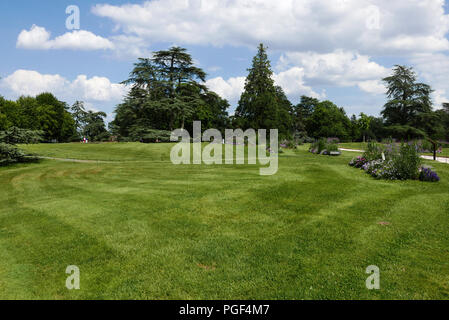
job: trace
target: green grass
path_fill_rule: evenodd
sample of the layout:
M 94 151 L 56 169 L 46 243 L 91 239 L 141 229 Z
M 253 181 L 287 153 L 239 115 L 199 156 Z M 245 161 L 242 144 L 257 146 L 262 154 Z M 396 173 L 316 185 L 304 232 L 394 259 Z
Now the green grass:
M 169 160 L 170 145 L 129 144 L 72 145 L 29 145 L 28 150 L 47 156 L 66 158 L 115 161 L 111 163 L 73 163 L 44 160 L 37 164 L 17 165 L 0 169 L 0 295 L 2 299 L 320 299 L 449 299 L 449 165 L 432 163 L 442 179 L 440 183 L 378 181 L 347 165 L 354 153 L 344 153 L 339 157 L 311 155 L 304 147 L 297 151 L 288 151 L 280 156 L 279 171 L 275 176 L 260 176 L 258 166 L 249 165 L 237 166 L 174 166 Z M 375 264 L 381 269 L 381 291 L 368 291 L 365 286 L 365 268 Z M 65 287 L 67 265 L 78 265 L 81 271 L 81 291 L 69 291 Z

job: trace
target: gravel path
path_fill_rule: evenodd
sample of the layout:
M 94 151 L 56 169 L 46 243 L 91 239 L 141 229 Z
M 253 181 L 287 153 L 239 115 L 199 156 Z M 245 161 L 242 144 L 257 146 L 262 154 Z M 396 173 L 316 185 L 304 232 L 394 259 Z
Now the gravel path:
M 111 162 L 96 160 L 88 160 L 70 159 L 61 158 L 47 157 L 39 156 L 36 158 L 42 159 L 60 161 L 66 162 L 85 163 L 109 163 Z

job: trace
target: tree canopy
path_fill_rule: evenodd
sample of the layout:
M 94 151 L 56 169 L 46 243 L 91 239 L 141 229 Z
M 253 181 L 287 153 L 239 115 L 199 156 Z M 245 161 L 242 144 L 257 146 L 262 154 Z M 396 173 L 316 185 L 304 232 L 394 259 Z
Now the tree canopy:
M 209 90 L 204 84 L 207 75 L 202 69 L 195 66 L 193 59 L 186 49 L 178 47 L 173 47 L 168 50 L 154 52 L 152 58 L 140 58 L 132 70 L 128 79 L 122 83 L 131 85 L 131 90 L 122 104 L 118 105 L 115 111 L 116 115 L 111 127 L 116 134 L 125 137 L 129 137 L 134 140 L 142 138 L 147 132 L 157 130 L 173 130 L 178 127 L 191 127 L 194 120 L 200 120 L 204 122 L 204 128 L 213 127 L 223 128 L 226 124 L 228 116 L 226 111 L 229 106 L 228 102 Z
M 291 136 L 292 118 L 291 119 L 292 107 L 281 87 L 275 86 L 273 78 L 273 74 L 266 50 L 263 44 L 259 44 L 257 55 L 253 59 L 251 68 L 248 69 L 248 75 L 245 82 L 245 86 L 237 107 L 235 115 L 235 121 L 245 128 L 261 129 L 260 128 L 268 129 L 277 128 L 281 136 Z

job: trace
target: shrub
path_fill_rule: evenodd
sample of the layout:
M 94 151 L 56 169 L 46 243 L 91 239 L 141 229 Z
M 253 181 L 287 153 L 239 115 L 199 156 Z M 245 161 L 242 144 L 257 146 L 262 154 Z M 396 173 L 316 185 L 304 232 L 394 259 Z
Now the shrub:
M 436 172 L 434 172 L 429 168 L 423 168 L 420 173 L 419 175 L 419 179 L 420 181 L 431 182 L 436 182 L 440 181 L 440 179 Z
M 327 139 L 322 138 L 317 141 L 314 142 L 311 146 L 309 150 L 311 153 L 318 154 L 330 155 L 331 152 L 338 152 L 338 144 L 333 140 L 329 143 Z
M 375 142 L 369 142 L 367 146 L 367 148 L 364 154 L 364 156 L 368 161 L 372 161 L 380 159 L 382 159 L 382 154 L 384 151 L 383 147 Z
M 23 151 L 16 147 L 12 145 L 3 143 L 0 143 L 0 166 L 4 166 L 9 165 L 15 163 L 20 163 L 36 161 L 37 159 L 34 157 L 27 157 Z
M 330 143 L 328 143 L 326 147 L 326 150 L 329 152 L 338 152 L 338 144 L 334 142 Z
M 397 172 L 397 178 L 400 180 L 417 179 L 419 175 L 419 170 L 421 163 L 421 159 L 419 155 L 417 146 L 414 144 L 402 144 L 400 148 L 399 154 L 393 157 L 393 164 Z
M 349 165 L 354 167 L 357 168 L 361 168 L 368 162 L 367 159 L 362 156 L 358 156 L 358 157 L 351 160 L 349 164 Z
M 16 127 L 12 127 L 9 129 L 4 131 L 0 131 L 0 142 L 3 143 L 12 145 L 21 144 L 31 144 L 38 143 L 42 141 L 43 131 L 36 131 L 18 128 Z

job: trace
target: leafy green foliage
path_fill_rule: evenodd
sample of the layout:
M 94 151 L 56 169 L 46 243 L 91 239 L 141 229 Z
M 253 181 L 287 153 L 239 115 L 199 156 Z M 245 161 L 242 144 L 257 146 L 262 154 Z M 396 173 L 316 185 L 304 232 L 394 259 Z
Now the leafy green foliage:
M 203 70 L 195 66 L 192 58 L 185 48 L 173 47 L 168 50 L 163 50 L 154 53 L 151 59 L 141 58 L 135 65 L 128 79 L 122 83 L 133 86 L 122 104 L 118 105 L 115 111 L 116 117 L 110 125 L 113 133 L 134 141 L 142 140 L 149 130 L 171 131 L 177 127 L 186 128 L 191 127 L 194 120 L 202 121 L 204 129 L 213 128 L 225 128 L 228 122 L 226 110 L 229 106 L 228 102 L 207 89 L 204 85 L 206 75 Z
M 25 152 L 13 145 L 0 142 L 0 166 L 5 166 L 10 165 L 16 163 L 32 162 L 37 161 L 37 158 L 36 158 L 32 156 L 26 156 Z
M 383 146 L 375 142 L 372 141 L 367 144 L 367 147 L 363 155 L 363 158 L 367 159 L 368 161 L 379 160 L 377 159 L 382 159 L 382 154 L 384 153 L 385 156 L 384 150 L 385 151 Z
M 6 130 L 12 127 L 27 129 L 33 131 L 41 131 L 44 141 L 56 141 L 63 142 L 70 141 L 73 136 L 76 132 L 75 123 L 71 115 L 68 111 L 65 103 L 58 100 L 55 96 L 50 93 L 44 93 L 34 97 L 21 97 L 16 101 L 10 101 L 0 98 L 0 130 Z
M 38 143 L 42 141 L 43 132 L 17 128 L 18 127 L 12 127 L 4 131 L 0 131 L 0 142 L 7 144 L 13 145 L 22 144 L 29 144 Z
M 334 140 L 330 139 L 321 138 L 312 143 L 309 149 L 309 152 L 316 154 L 321 154 L 330 155 L 331 152 L 339 152 L 338 145 Z
M 314 138 L 327 137 L 338 137 L 342 141 L 350 140 L 351 123 L 345 112 L 342 108 L 338 108 L 336 105 L 329 101 L 323 101 L 318 104 L 311 115 L 306 121 L 306 126 L 308 134 Z
M 398 179 L 403 180 L 413 179 L 417 179 L 419 175 L 419 170 L 421 163 L 421 159 L 417 149 L 416 145 L 412 144 L 402 144 L 398 155 L 393 157 L 393 165 L 396 170 Z
M 77 101 L 71 108 L 72 113 L 74 118 L 74 121 L 78 131 L 78 139 L 85 137 L 91 141 L 107 141 L 110 135 L 106 128 L 104 120 L 107 116 L 105 112 L 94 112 L 90 110 L 88 111 L 85 110 L 83 102 Z

